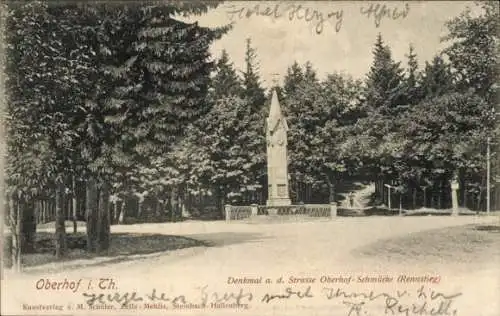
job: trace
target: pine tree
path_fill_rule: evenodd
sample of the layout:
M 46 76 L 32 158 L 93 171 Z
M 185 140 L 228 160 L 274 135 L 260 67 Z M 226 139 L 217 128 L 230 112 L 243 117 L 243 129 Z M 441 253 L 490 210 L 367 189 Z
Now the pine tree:
M 373 50 L 374 60 L 367 77 L 366 86 L 367 84 L 366 102 L 371 108 L 382 111 L 381 114 L 393 115 L 398 113 L 398 108 L 401 104 L 403 72 L 399 62 L 395 62 L 392 58 L 392 54 L 390 48 L 383 41 L 381 34 L 379 33 Z
M 288 96 L 292 97 L 293 95 L 297 90 L 298 86 L 304 79 L 303 72 L 301 67 L 296 60 L 291 66 L 287 68 L 287 74 L 285 75 L 284 82 L 283 90 L 284 90 L 285 97 L 289 97 Z
M 218 100 L 212 110 L 189 128 L 190 132 L 183 147 L 190 149 L 189 154 L 184 154 L 184 159 L 188 159 L 189 168 L 187 178 L 191 179 L 192 187 L 200 186 L 213 194 L 220 203 L 219 207 L 222 211 L 222 205 L 227 202 L 236 203 L 241 203 L 246 193 L 250 193 L 261 187 L 259 183 L 263 175 L 265 144 L 263 129 L 263 120 L 256 120 L 256 114 L 252 113 L 248 103 L 235 95 Z
M 421 92 L 419 88 L 419 82 L 420 80 L 418 70 L 418 62 L 416 53 L 415 53 L 413 45 L 410 44 L 408 54 L 406 55 L 407 59 L 407 66 L 405 82 L 406 90 L 405 95 L 406 93 L 406 103 L 412 105 L 416 104 L 420 101 L 421 97 Z
M 433 59 L 431 63 L 427 62 L 424 69 L 422 74 L 421 83 L 422 97 L 427 98 L 427 99 L 443 95 L 454 90 L 454 77 L 451 71 L 450 65 L 446 63 L 441 56 L 437 55 Z
M 364 110 L 368 114 L 364 118 L 358 121 L 356 129 L 362 133 L 364 142 L 372 146 L 360 146 L 367 151 L 361 155 L 368 158 L 367 171 L 373 176 L 376 181 L 386 176 L 397 177 L 397 173 L 394 169 L 394 156 L 400 155 L 401 145 L 397 137 L 401 124 L 398 118 L 404 115 L 408 108 L 408 104 L 403 73 L 400 63 L 393 60 L 391 50 L 383 41 L 382 36 L 378 33 L 373 52 L 374 60 L 366 79 L 366 86 L 363 94 Z
M 45 196 L 52 196 L 57 202 L 56 237 L 56 253 L 59 257 L 65 252 L 64 219 L 66 188 L 75 177 L 87 179 L 87 225 L 88 249 L 93 252 L 105 250 L 109 247 L 110 221 L 107 203 L 112 182 L 130 178 L 153 163 L 155 156 L 167 153 L 182 135 L 182 126 L 210 111 L 211 104 L 206 99 L 213 64 L 208 51 L 210 43 L 227 31 L 228 27 L 210 29 L 174 20 L 171 15 L 205 12 L 217 3 L 134 5 L 67 4 L 51 6 L 37 2 L 14 4 L 9 24 L 8 96 L 10 117 L 8 124 L 9 142 L 8 147 L 10 159 L 8 169 L 10 192 L 15 192 L 21 206 L 26 208 L 24 219 L 31 220 L 28 209 L 32 210 L 35 200 Z M 137 181 L 128 181 L 122 190 L 133 191 L 129 187 L 138 185 Z
M 241 83 L 239 78 L 233 65 L 229 60 L 229 56 L 226 50 L 223 50 L 220 58 L 217 62 L 216 67 L 216 74 L 212 79 L 211 84 L 213 88 L 213 98 L 218 99 L 224 97 L 241 95 L 242 91 Z
M 245 69 L 243 73 L 243 89 L 244 89 L 242 97 L 248 100 L 253 112 L 256 112 L 261 110 L 266 101 L 265 92 L 261 85 L 259 76 L 258 72 L 258 68 L 257 57 L 255 49 L 251 45 L 251 40 L 249 37 L 246 41 L 245 64 Z
M 307 61 L 304 66 L 304 80 L 311 82 L 318 82 L 317 74 L 313 67 L 312 63 L 309 61 Z

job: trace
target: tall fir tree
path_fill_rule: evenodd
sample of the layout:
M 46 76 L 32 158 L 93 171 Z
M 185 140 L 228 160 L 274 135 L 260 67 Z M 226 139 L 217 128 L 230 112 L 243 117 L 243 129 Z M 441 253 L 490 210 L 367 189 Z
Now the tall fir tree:
M 218 60 L 216 64 L 215 71 L 215 75 L 212 79 L 211 82 L 213 97 L 214 99 L 218 99 L 223 97 L 236 96 L 241 95 L 242 91 L 241 81 L 237 74 L 233 64 L 230 60 L 227 51 L 223 49 L 221 56 Z
M 310 61 L 307 61 L 304 65 L 304 80 L 311 82 L 318 82 L 317 73 L 312 64 Z
M 426 63 L 422 73 L 421 83 L 421 87 L 422 97 L 427 99 L 437 97 L 450 92 L 454 91 L 454 77 L 451 71 L 451 66 L 444 61 L 441 55 L 435 55 L 430 63 L 426 61 Z
M 292 97 L 293 95 L 297 90 L 298 86 L 304 79 L 304 75 L 301 67 L 296 60 L 292 65 L 287 68 L 287 72 L 284 79 L 284 84 L 283 88 L 285 96 L 288 97 Z
M 408 107 L 405 92 L 406 93 L 403 70 L 398 62 L 393 61 L 391 50 L 384 42 L 381 34 L 378 34 L 374 47 L 373 52 L 374 59 L 366 78 L 365 87 L 363 95 L 363 110 L 367 112 L 367 116 L 357 122 L 357 128 L 363 135 L 362 139 L 372 146 L 360 146 L 367 151 L 362 155 L 368 158 L 367 170 L 371 171 L 372 176 L 379 178 L 393 172 L 393 153 L 400 149 L 399 145 L 391 140 L 397 133 L 400 127 L 399 121 L 397 117 L 401 116 L 407 111 Z
M 23 192 L 23 205 L 33 204 L 24 191 L 39 199 L 41 190 L 57 202 L 56 251 L 57 256 L 64 254 L 64 209 L 69 176 L 77 174 L 87 179 L 88 187 L 86 200 L 88 251 L 106 250 L 109 246 L 110 222 L 107 204 L 111 182 L 116 180 L 115 174 L 127 170 L 139 173 L 140 169 L 149 167 L 156 156 L 166 154 L 182 134 L 184 125 L 209 112 L 211 105 L 206 99 L 213 64 L 210 60 L 209 45 L 227 31 L 228 27 L 217 29 L 202 28 L 195 23 L 185 23 L 172 18 L 174 14 L 200 13 L 215 5 L 214 3 L 140 5 L 65 4 L 50 6 L 36 2 L 14 5 L 9 25 L 10 73 L 10 91 L 9 150 L 18 161 L 12 159 L 8 170 L 11 188 Z
M 406 75 L 404 82 L 406 87 L 406 103 L 412 105 L 416 104 L 420 101 L 421 97 L 421 91 L 419 88 L 420 75 L 418 71 L 418 61 L 417 56 L 415 52 L 414 45 L 410 44 L 408 53 L 406 56 L 407 60 L 407 64 Z
M 379 110 L 385 115 L 395 115 L 398 111 L 398 107 L 401 103 L 402 92 L 403 70 L 400 66 L 400 63 L 393 60 L 391 50 L 384 42 L 381 34 L 379 33 L 376 40 L 373 52 L 374 59 L 366 80 L 367 91 L 366 94 L 366 101 L 371 108 Z
M 258 73 L 259 69 L 258 65 L 257 58 L 256 50 L 252 47 L 250 37 L 246 40 L 245 63 L 245 69 L 243 72 L 243 93 L 242 95 L 244 99 L 247 99 L 254 112 L 261 111 L 266 101 L 265 92 L 264 88 L 261 86 L 260 77 Z

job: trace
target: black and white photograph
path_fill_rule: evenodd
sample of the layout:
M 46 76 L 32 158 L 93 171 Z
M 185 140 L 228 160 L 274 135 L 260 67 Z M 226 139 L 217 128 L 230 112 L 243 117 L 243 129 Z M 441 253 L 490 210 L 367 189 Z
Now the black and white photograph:
M 185 315 L 472 316 L 500 316 L 500 134 L 499 63 L 500 5 L 495 1 L 171 1 L 74 1 L 7 0 L 0 3 L 0 95 L 1 315 Z

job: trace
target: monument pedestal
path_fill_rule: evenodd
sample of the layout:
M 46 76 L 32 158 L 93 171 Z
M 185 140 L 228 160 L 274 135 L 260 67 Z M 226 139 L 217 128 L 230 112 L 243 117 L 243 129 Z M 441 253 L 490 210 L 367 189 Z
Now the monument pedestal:
M 271 199 L 267 200 L 267 206 L 287 206 L 292 204 L 290 199 L 288 198 L 285 198 L 281 199 Z

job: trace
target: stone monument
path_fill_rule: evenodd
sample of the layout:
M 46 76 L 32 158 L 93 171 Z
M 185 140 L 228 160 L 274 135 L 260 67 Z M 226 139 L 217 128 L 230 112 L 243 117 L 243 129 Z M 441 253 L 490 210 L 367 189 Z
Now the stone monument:
M 287 135 L 288 127 L 285 118 L 282 114 L 276 91 L 277 90 L 273 90 L 271 104 L 266 126 L 267 154 L 268 197 L 267 206 L 280 206 L 291 205 L 291 201 L 289 197 L 288 168 L 287 143 Z

